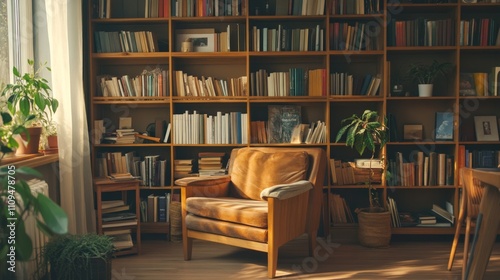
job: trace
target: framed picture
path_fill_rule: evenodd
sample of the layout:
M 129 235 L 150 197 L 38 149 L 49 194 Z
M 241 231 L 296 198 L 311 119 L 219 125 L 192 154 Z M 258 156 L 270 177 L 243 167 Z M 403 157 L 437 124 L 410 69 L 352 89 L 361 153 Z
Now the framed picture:
M 193 52 L 215 52 L 215 38 L 216 34 L 214 28 L 203 28 L 201 29 L 185 29 L 177 30 L 176 34 L 176 38 L 175 49 L 176 51 L 180 52 L 182 47 L 182 42 L 191 41 L 193 48 Z
M 423 125 L 419 124 L 405 124 L 403 128 L 404 134 L 404 140 L 408 140 L 419 141 L 423 139 Z
M 435 123 L 435 140 L 438 141 L 449 140 L 453 140 L 453 112 L 436 112 Z
M 476 138 L 477 141 L 499 141 L 498 129 L 497 122 L 497 118 L 494 116 L 475 116 L 474 119 Z

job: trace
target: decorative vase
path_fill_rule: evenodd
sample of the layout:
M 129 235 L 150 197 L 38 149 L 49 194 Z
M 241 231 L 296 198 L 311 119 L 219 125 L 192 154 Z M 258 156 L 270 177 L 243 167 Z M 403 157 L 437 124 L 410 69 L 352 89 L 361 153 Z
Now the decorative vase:
M 42 127 L 29 127 L 27 128 L 29 135 L 29 142 L 27 136 L 24 132 L 18 137 L 16 139 L 19 145 L 16 151 L 16 154 L 37 154 L 39 150 L 40 134 L 41 136 L 42 131 Z
M 422 97 L 428 97 L 432 96 L 433 86 L 433 84 L 418 84 L 418 88 L 419 96 Z
M 379 248 L 388 247 L 390 243 L 391 235 L 391 217 L 389 211 L 379 212 L 370 212 L 363 210 L 358 213 L 358 240 L 361 245 L 368 247 Z

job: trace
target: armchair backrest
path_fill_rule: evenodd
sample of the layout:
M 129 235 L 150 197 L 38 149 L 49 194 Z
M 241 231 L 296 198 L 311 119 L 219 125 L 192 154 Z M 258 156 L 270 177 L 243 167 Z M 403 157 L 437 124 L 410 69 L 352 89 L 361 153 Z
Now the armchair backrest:
M 231 178 L 230 194 L 234 196 L 239 197 L 261 200 L 260 195 L 261 189 L 277 184 L 281 184 L 294 182 L 303 179 L 309 180 L 314 186 L 309 196 L 308 223 L 307 229 L 316 230 L 318 228 L 323 195 L 322 194 L 323 186 L 325 181 L 326 163 L 326 155 L 324 150 L 320 148 L 254 147 L 247 147 L 245 148 L 237 148 L 232 150 L 228 172 Z
M 261 200 L 260 195 L 261 191 L 266 188 L 274 185 L 291 183 L 305 179 L 308 171 L 309 162 L 309 158 L 306 152 L 298 150 L 290 151 L 272 150 L 257 148 L 243 148 L 239 149 L 234 149 L 231 154 L 229 170 L 229 174 L 231 177 L 231 196 L 242 198 L 257 200 Z

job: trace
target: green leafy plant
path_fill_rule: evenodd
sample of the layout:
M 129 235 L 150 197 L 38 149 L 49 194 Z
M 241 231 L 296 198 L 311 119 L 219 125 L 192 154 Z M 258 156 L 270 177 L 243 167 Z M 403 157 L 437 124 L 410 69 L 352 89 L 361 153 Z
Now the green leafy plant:
M 51 270 L 57 278 L 55 279 L 95 279 L 97 275 L 92 272 L 91 260 L 96 258 L 107 262 L 112 255 L 114 249 L 112 241 L 112 237 L 105 235 L 99 235 L 92 233 L 81 235 L 64 235 L 53 238 L 47 243 L 43 250 L 43 257 L 45 262 L 50 265 Z
M 29 186 L 26 181 L 27 178 L 37 177 L 41 177 L 41 174 L 35 170 L 27 167 L 17 167 L 13 165 L 2 166 L 2 161 L 6 154 L 12 153 L 18 144 L 13 137 L 23 132 L 27 132 L 25 124 L 32 118 L 19 118 L 18 122 L 14 123 L 13 111 L 7 109 L 7 106 L 2 106 L 0 122 L 0 197 L 1 204 L 0 209 L 0 279 L 8 279 L 9 267 L 11 267 L 11 256 L 15 255 L 15 260 L 20 261 L 24 261 L 29 260 L 32 255 L 33 247 L 31 238 L 27 234 L 24 222 L 28 214 L 36 217 L 38 228 L 47 235 L 50 236 L 67 233 L 68 225 L 68 219 L 66 214 L 62 208 L 48 197 L 43 194 L 32 194 Z M 15 235 L 15 240 L 10 237 Z
M 7 98 L 7 106 L 8 110 L 12 116 L 15 124 L 23 123 L 26 126 L 31 126 L 36 124 L 41 125 L 51 122 L 53 113 L 55 113 L 59 105 L 58 100 L 51 96 L 51 89 L 48 82 L 45 78 L 40 77 L 40 71 L 43 69 L 52 70 L 43 63 L 36 69 L 33 60 L 28 60 L 28 65 L 31 67 L 29 72 L 21 74 L 15 66 L 13 69 L 14 83 L 8 84 L 2 89 L 1 95 Z
M 382 121 L 377 111 L 365 110 L 361 116 L 354 114 L 350 117 L 346 118 L 341 121 L 342 126 L 338 132 L 336 138 L 336 142 L 339 142 L 344 134 L 346 135 L 346 145 L 356 150 L 362 156 L 367 149 L 371 154 L 371 160 L 375 159 L 376 146 L 379 145 L 380 149 L 384 147 L 388 139 L 387 128 L 384 123 L 387 123 L 385 116 Z M 371 182 L 373 171 L 370 165 L 370 173 L 368 185 L 369 187 L 369 198 L 370 208 L 381 207 L 378 198 L 376 191 Z
M 433 60 L 432 64 L 411 64 L 408 73 L 412 80 L 420 84 L 433 84 L 436 79 L 441 76 L 445 76 L 447 72 L 451 69 L 452 64 L 448 62 L 438 62 L 437 60 Z

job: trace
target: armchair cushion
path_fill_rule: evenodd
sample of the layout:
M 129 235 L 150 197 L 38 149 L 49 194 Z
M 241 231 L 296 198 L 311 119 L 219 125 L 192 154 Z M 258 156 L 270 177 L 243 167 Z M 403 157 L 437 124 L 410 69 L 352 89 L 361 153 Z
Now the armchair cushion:
M 231 181 L 233 186 L 231 196 L 256 200 L 263 200 L 260 196 L 262 190 L 268 187 L 280 184 L 287 184 L 306 179 L 308 168 L 308 156 L 307 152 L 301 151 L 292 151 L 268 153 L 256 150 L 248 149 L 240 149 L 230 166 Z
M 188 214 L 185 219 L 185 223 L 187 227 L 191 230 L 193 230 L 237 238 L 244 240 L 250 240 L 264 243 L 268 242 L 268 228 L 263 228 L 253 227 L 241 224 L 217 220 L 209 219 L 191 214 Z
M 308 191 L 313 188 L 312 183 L 306 180 L 302 180 L 297 182 L 289 184 L 285 184 L 275 185 L 267 188 L 262 191 L 260 197 L 267 200 L 268 197 L 272 197 L 276 198 L 280 200 L 289 198 L 300 194 Z
M 252 227 L 267 228 L 268 223 L 267 219 L 268 209 L 267 201 L 259 201 L 227 197 L 220 198 L 200 197 L 192 197 L 187 199 L 186 200 L 186 208 L 187 212 L 201 217 L 247 225 Z M 187 228 L 191 228 L 189 224 Z

